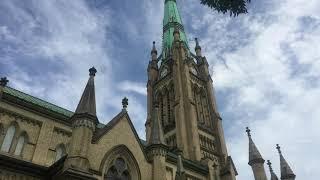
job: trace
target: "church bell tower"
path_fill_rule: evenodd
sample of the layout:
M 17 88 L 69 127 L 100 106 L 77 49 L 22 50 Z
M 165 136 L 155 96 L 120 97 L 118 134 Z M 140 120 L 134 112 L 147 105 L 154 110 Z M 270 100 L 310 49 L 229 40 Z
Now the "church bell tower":
M 201 48 L 197 38 L 196 41 L 195 53 L 192 52 L 189 46 L 181 17 L 179 13 L 176 0 L 165 0 L 164 10 L 162 50 L 159 55 L 154 42 L 151 54 L 151 59 L 148 66 L 147 101 L 148 110 L 146 124 L 146 138 L 149 143 L 152 129 L 152 112 L 154 112 L 154 104 L 157 103 L 159 107 L 158 114 L 162 127 L 165 143 L 172 151 L 177 150 L 181 151 L 184 158 L 204 163 L 209 161 L 220 170 L 213 173 L 220 176 L 222 180 L 227 179 L 235 179 L 236 172 L 231 157 L 228 156 L 222 125 L 222 120 L 217 110 L 216 102 L 214 94 L 213 82 L 210 75 L 208 67 L 209 67 L 206 57 L 202 56 Z

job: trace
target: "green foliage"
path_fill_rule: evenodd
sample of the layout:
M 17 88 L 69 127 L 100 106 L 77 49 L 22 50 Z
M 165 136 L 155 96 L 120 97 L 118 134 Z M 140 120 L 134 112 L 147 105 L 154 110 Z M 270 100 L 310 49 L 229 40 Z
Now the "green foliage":
M 211 8 L 223 13 L 224 14 L 228 12 L 230 12 L 230 16 L 238 16 L 239 14 L 243 14 L 247 13 L 247 4 L 250 3 L 251 0 L 200 0 L 202 5 L 203 4 L 206 5 Z

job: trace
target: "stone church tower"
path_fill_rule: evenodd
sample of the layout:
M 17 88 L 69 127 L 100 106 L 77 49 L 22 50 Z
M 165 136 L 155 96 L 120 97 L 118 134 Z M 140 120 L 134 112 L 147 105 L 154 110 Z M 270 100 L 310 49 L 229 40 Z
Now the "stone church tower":
M 196 40 L 195 54 L 192 53 L 188 44 L 187 38 L 177 6 L 176 0 L 166 0 L 165 4 L 163 24 L 163 33 L 162 50 L 159 55 L 154 42 L 151 54 L 151 60 L 148 67 L 147 98 L 147 105 L 148 107 L 146 124 L 146 135 L 148 144 L 152 140 L 153 128 L 153 123 L 158 123 L 151 120 L 153 111 L 159 112 L 157 115 L 161 123 L 165 142 L 170 149 L 177 150 L 181 150 L 183 157 L 195 161 L 200 161 L 212 164 L 216 168 L 212 173 L 224 179 L 235 179 L 236 171 L 230 156 L 228 156 L 222 125 L 222 120 L 218 113 L 216 103 L 213 86 L 213 82 L 209 73 L 207 58 L 202 55 L 201 48 L 197 39 Z M 159 110 L 155 110 L 155 103 L 159 105 Z

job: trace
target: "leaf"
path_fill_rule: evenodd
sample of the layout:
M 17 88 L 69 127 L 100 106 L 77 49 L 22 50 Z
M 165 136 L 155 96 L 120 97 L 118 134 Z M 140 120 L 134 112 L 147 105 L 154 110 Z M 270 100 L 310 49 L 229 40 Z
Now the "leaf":
M 201 4 L 205 5 L 211 8 L 212 9 L 216 10 L 220 13 L 226 14 L 228 11 L 230 14 L 230 16 L 237 16 L 241 14 L 245 14 L 248 13 L 247 8 L 247 4 L 251 2 L 251 0 L 200 0 Z

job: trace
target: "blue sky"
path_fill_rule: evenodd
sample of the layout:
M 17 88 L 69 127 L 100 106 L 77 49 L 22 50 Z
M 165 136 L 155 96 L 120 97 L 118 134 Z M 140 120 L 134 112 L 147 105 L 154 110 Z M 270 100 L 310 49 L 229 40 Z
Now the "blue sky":
M 319 141 L 320 113 L 319 105 L 320 93 L 320 1 L 316 0 L 305 1 L 301 0 L 253 0 L 249 7 L 249 14 L 235 18 L 220 14 L 200 5 L 198 0 L 179 0 L 178 3 L 191 48 L 194 47 L 194 37 L 198 37 L 204 54 L 209 61 L 220 112 L 222 116 L 229 152 L 233 158 L 239 173 L 238 179 L 242 180 L 253 179 L 251 168 L 247 165 L 248 157 L 248 144 L 244 127 L 250 126 L 254 140 L 264 158 L 272 160 L 275 171 L 279 176 L 279 160 L 275 147 L 276 142 L 282 145 L 284 155 L 299 179 L 316 180 L 319 160 L 320 145 Z M 96 92 L 99 120 L 105 124 L 121 110 L 121 99 L 126 95 L 129 99 L 129 113 L 140 136 L 144 138 L 144 122 L 146 118 L 146 71 L 153 39 L 157 42 L 158 52 L 161 45 L 163 6 L 163 0 L 75 0 L 71 1 L 57 0 L 38 1 L 34 0 L 1 0 L 0 5 L 0 76 L 8 76 L 11 86 L 71 110 L 75 110 L 88 77 L 88 69 L 94 65 L 98 71 L 96 78 Z

